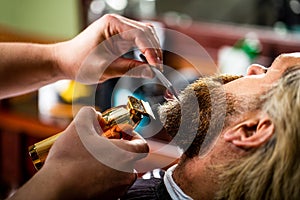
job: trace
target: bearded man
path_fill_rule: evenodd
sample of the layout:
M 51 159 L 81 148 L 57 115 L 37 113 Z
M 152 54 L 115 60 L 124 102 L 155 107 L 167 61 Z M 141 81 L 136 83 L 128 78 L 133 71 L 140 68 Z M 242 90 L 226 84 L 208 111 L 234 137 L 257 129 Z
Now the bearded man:
M 299 157 L 300 143 L 300 79 L 300 66 L 296 66 L 291 68 L 288 68 L 280 80 L 263 98 L 265 102 L 262 109 L 265 114 L 269 116 L 274 127 L 274 132 L 269 140 L 263 145 L 255 149 L 245 157 L 232 164 L 226 166 L 222 175 L 222 189 L 220 190 L 218 198 L 223 199 L 295 199 L 299 199 L 300 195 L 299 185 L 300 181 L 300 161 Z
M 167 170 L 162 179 L 152 179 L 148 180 L 138 179 L 128 192 L 124 199 L 227 199 L 298 199 L 300 195 L 295 183 L 300 182 L 299 171 L 299 162 L 295 153 L 299 151 L 300 140 L 298 132 L 299 128 L 300 104 L 299 88 L 300 84 L 300 70 L 292 67 L 300 64 L 300 54 L 295 53 L 291 54 L 284 54 L 275 59 L 271 67 L 267 69 L 259 65 L 251 65 L 248 69 L 247 76 L 243 77 L 224 75 L 200 79 L 186 88 L 180 95 L 180 102 L 174 100 L 168 102 L 160 108 L 160 117 L 168 134 L 172 136 L 174 142 L 185 151 L 177 164 Z M 299 111 L 290 116 L 292 109 L 287 107 L 295 104 Z M 294 145 L 289 150 L 288 141 L 294 140 Z M 298 84 L 290 88 L 292 78 Z M 284 94 L 284 101 L 278 101 L 281 94 Z M 286 89 L 294 91 L 293 96 Z M 293 162 L 285 165 L 289 160 Z M 292 123 L 290 129 L 288 123 Z M 290 135 L 284 135 L 287 131 Z M 296 177 L 291 176 L 296 173 Z

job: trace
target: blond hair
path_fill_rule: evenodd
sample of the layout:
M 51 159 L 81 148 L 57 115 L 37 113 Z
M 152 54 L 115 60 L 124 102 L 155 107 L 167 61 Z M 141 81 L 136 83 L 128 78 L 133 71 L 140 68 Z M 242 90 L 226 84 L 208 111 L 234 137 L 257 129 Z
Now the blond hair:
M 276 84 L 264 97 L 265 103 L 262 110 L 267 113 L 271 118 L 275 126 L 275 132 L 271 139 L 263 146 L 255 150 L 247 156 L 233 165 L 227 167 L 225 172 L 221 175 L 222 184 L 218 199 L 251 199 L 255 200 L 260 199 L 300 199 L 300 161 L 299 157 L 300 149 L 300 67 L 294 67 L 287 70 Z

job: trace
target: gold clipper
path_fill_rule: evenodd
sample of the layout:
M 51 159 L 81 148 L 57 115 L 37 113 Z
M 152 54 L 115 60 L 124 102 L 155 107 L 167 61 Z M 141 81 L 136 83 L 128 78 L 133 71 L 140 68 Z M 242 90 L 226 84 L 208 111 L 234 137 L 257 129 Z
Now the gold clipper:
M 102 131 L 106 133 L 101 135 L 108 138 L 117 138 L 121 139 L 123 137 L 120 135 L 115 135 L 110 131 L 105 132 L 114 126 L 120 124 L 129 124 L 135 128 L 140 122 L 144 116 L 149 117 L 155 118 L 149 103 L 131 96 L 129 96 L 127 105 L 120 106 L 111 108 L 102 113 L 102 117 L 105 123 Z M 56 140 L 62 133 L 61 132 L 37 143 L 29 147 L 29 154 L 36 169 L 39 170 L 43 165 L 47 157 L 49 151 L 51 147 Z

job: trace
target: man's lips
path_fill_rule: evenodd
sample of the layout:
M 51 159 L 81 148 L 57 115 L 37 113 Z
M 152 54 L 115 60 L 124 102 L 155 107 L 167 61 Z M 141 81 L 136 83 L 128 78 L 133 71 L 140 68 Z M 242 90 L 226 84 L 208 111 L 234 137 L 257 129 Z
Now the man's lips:
M 168 90 L 166 90 L 164 94 L 164 99 L 167 101 L 175 100 L 176 99 L 174 95 Z

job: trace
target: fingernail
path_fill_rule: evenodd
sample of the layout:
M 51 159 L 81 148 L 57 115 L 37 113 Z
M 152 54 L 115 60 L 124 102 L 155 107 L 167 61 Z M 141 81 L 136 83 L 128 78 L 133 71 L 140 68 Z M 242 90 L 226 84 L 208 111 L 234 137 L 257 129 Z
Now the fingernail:
M 163 64 L 162 60 L 158 57 L 156 58 L 157 60 L 158 65 L 159 64 Z
M 158 57 L 156 58 L 158 66 L 157 64 L 157 66 L 159 69 L 159 70 L 163 72 L 163 61 Z

